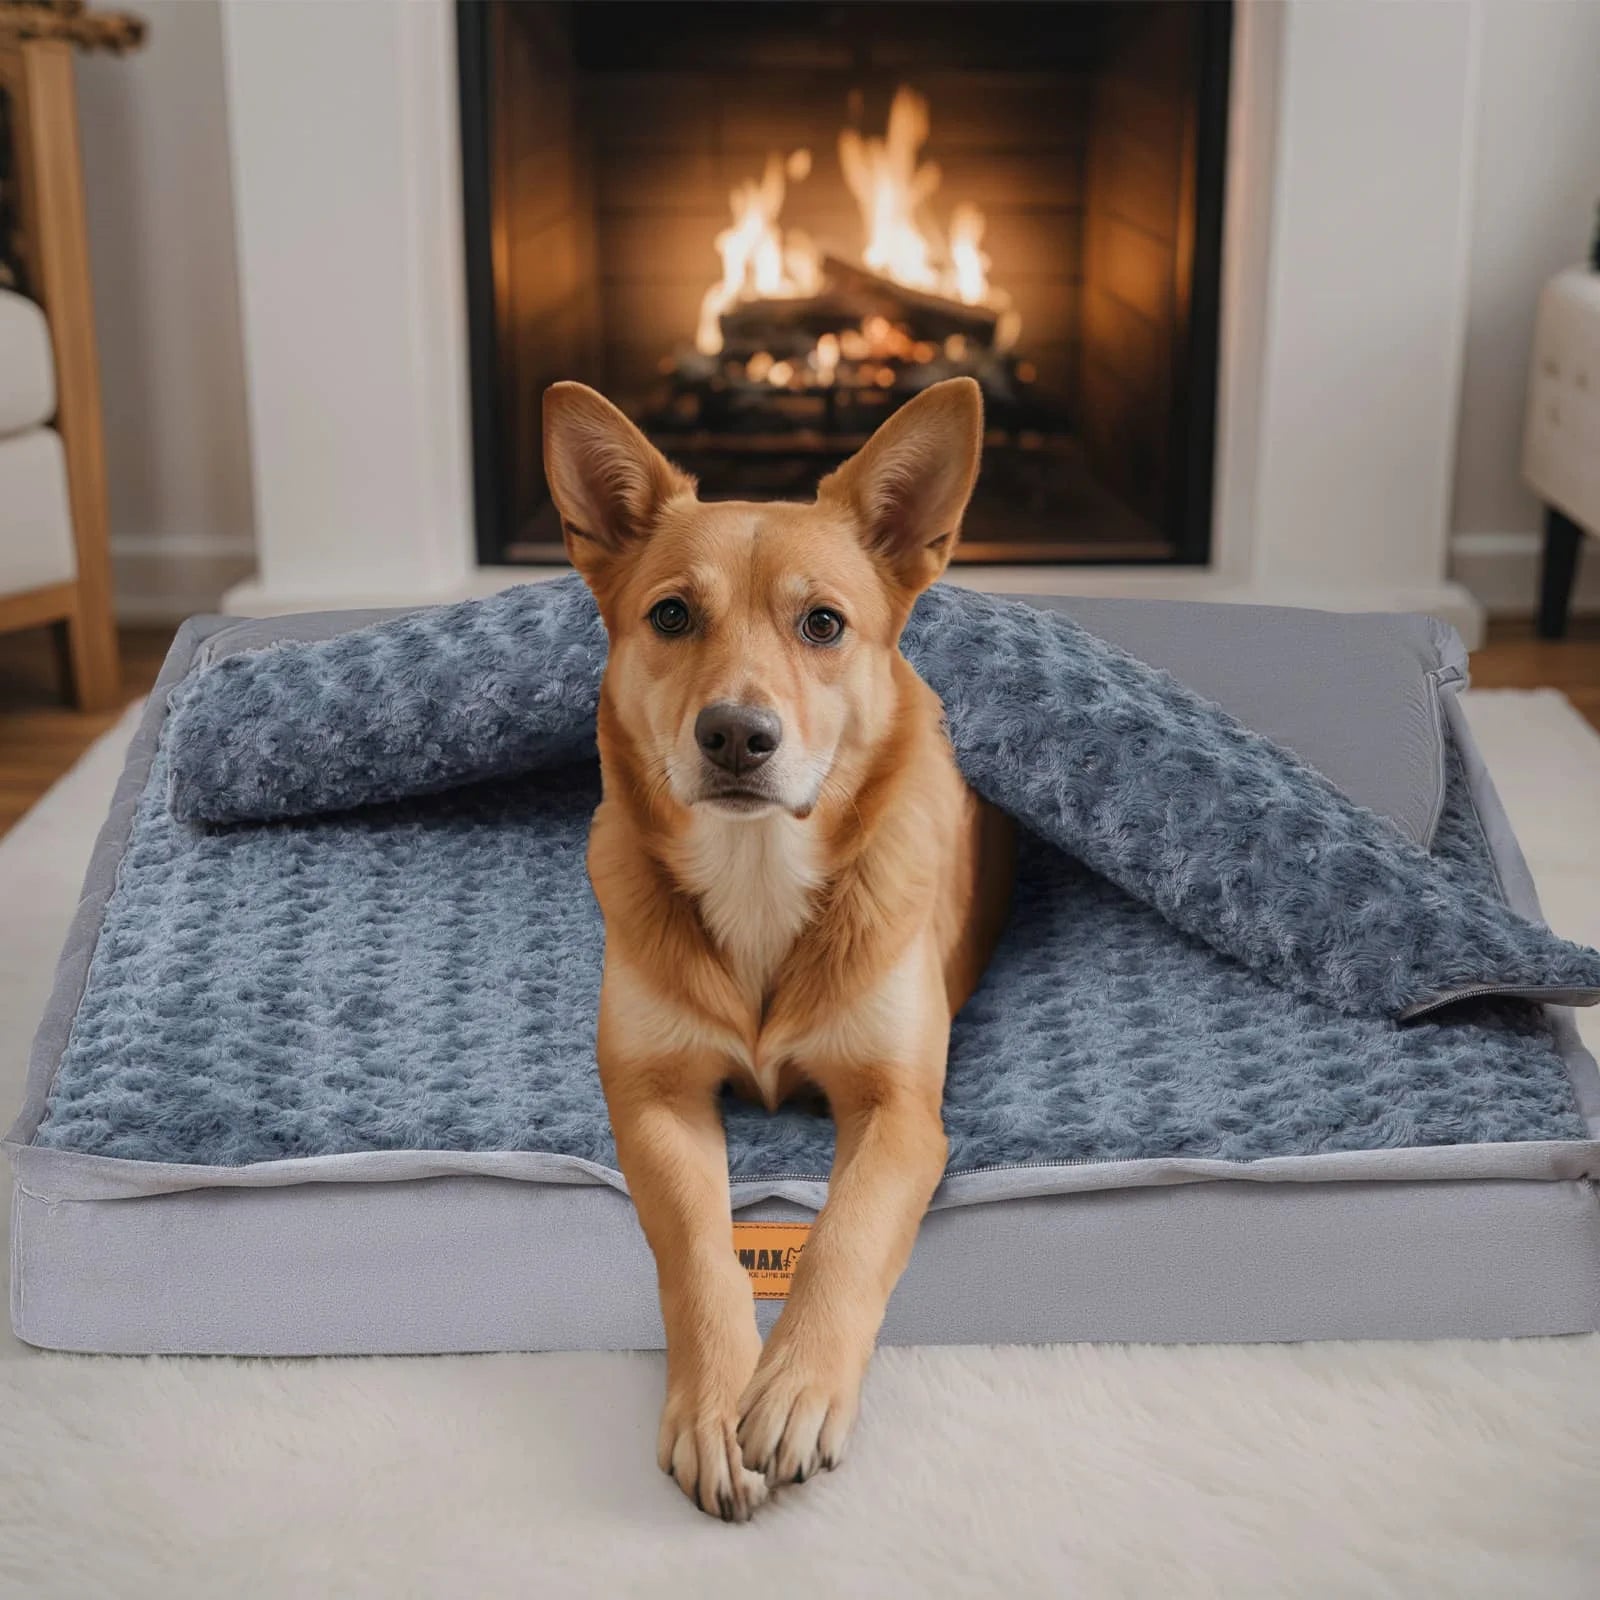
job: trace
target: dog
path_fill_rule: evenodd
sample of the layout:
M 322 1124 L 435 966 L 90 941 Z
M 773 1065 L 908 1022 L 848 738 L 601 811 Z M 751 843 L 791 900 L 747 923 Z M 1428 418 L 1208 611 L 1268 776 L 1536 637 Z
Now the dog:
M 589 841 L 588 869 L 607 929 L 596 1054 L 621 1167 L 655 1259 L 667 1342 L 667 1393 L 658 1438 L 658 1463 L 703 1512 L 743 1522 L 779 1483 L 799 1482 L 840 1462 L 881 1322 L 947 1158 L 941 1108 L 950 1020 L 978 982 L 1006 913 L 1013 867 L 1009 823 L 965 786 L 945 734 L 941 702 L 900 653 L 897 641 L 917 597 L 948 565 L 978 470 L 983 434 L 981 391 L 970 378 L 937 383 L 903 406 L 804 503 L 708 502 L 617 408 L 583 384 L 556 383 L 544 399 L 545 471 L 570 560 L 594 593 L 610 642 L 597 719 L 603 786 Z M 720 1093 L 725 1085 L 772 1108 L 800 1091 L 822 1093 L 837 1127 L 830 1191 L 794 1272 L 791 1295 L 764 1348 L 755 1323 L 751 1285 L 734 1252 Z

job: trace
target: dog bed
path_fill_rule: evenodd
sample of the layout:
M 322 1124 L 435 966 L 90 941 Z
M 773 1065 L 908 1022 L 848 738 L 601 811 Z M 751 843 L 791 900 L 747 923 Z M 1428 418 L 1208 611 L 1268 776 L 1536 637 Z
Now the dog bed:
M 168 695 L 183 716 L 213 669 L 275 640 L 341 637 L 370 616 L 190 624 L 173 648 L 102 837 L 9 1147 L 16 1166 L 12 1320 L 22 1338 L 61 1349 L 288 1353 L 651 1346 L 661 1342 L 650 1261 L 617 1174 L 591 1064 L 600 932 L 581 866 L 594 776 L 566 767 L 349 812 L 215 831 L 178 820 Z M 1600 1081 L 1565 1011 L 1498 997 L 1462 1000 L 1409 1025 L 1241 964 L 1085 865 L 1026 837 L 1013 924 L 984 986 L 956 1023 L 947 1104 L 951 1166 L 889 1312 L 885 1338 L 914 1342 L 1096 1338 L 1175 1340 L 1557 1333 L 1600 1327 Z M 1119 602 L 1072 602 L 1078 621 L 1173 674 L 1287 747 L 1420 845 L 1453 880 L 1532 917 L 1532 888 L 1452 695 L 1464 666 L 1453 636 L 1426 621 Z M 729 1107 L 730 1160 L 740 1218 L 804 1219 L 823 1199 L 832 1130 L 824 1118 Z M 1017 1050 L 1006 1023 L 1020 1014 L 1051 1047 Z

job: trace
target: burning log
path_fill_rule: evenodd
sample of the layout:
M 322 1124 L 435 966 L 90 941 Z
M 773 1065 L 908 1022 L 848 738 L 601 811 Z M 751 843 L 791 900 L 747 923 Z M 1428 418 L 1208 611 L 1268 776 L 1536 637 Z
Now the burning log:
M 790 298 L 761 298 L 745 301 L 722 313 L 720 323 L 724 349 L 730 354 L 745 357 L 761 349 L 781 358 L 805 357 L 822 336 L 857 326 L 877 308 L 861 297 L 826 288 L 816 295 Z
M 960 335 L 985 347 L 993 346 L 999 315 L 986 305 L 971 305 L 933 293 L 904 286 L 891 279 L 831 255 L 823 255 L 824 297 L 831 294 L 865 307 L 864 315 L 880 315 L 893 323 L 906 324 L 914 337 L 939 344 L 952 335 Z
M 823 335 L 859 327 L 874 316 L 907 330 L 911 339 L 941 345 L 954 334 L 981 349 L 994 346 L 999 313 L 987 306 L 973 305 L 902 285 L 889 278 L 833 256 L 823 256 L 823 288 L 816 295 L 748 299 L 724 311 L 719 319 L 724 349 L 733 356 L 746 356 L 761 349 L 785 360 L 805 356 Z

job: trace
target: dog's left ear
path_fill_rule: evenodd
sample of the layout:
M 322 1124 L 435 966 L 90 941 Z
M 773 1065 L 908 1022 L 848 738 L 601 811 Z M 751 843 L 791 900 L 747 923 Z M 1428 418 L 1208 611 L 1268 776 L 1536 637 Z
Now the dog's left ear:
M 959 537 L 960 525 L 977 476 L 983 437 L 982 391 L 973 379 L 964 377 L 936 383 L 898 410 L 860 451 L 821 483 L 817 500 L 847 507 L 856 519 L 864 542 L 907 590 L 919 592 L 943 573 Z

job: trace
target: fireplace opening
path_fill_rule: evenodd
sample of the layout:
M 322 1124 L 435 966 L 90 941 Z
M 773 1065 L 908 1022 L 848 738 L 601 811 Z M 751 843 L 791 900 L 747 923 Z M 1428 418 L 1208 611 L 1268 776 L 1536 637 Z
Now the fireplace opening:
M 1205 563 L 1210 549 L 1230 7 L 1221 0 L 1120 0 L 1107 4 L 544 3 L 461 0 L 458 16 L 478 552 L 485 564 L 561 561 L 560 529 L 541 471 L 539 400 L 549 382 L 577 377 L 612 397 L 713 498 L 805 497 L 902 402 L 943 377 L 971 375 L 986 395 L 986 458 L 957 559 L 988 562 Z

